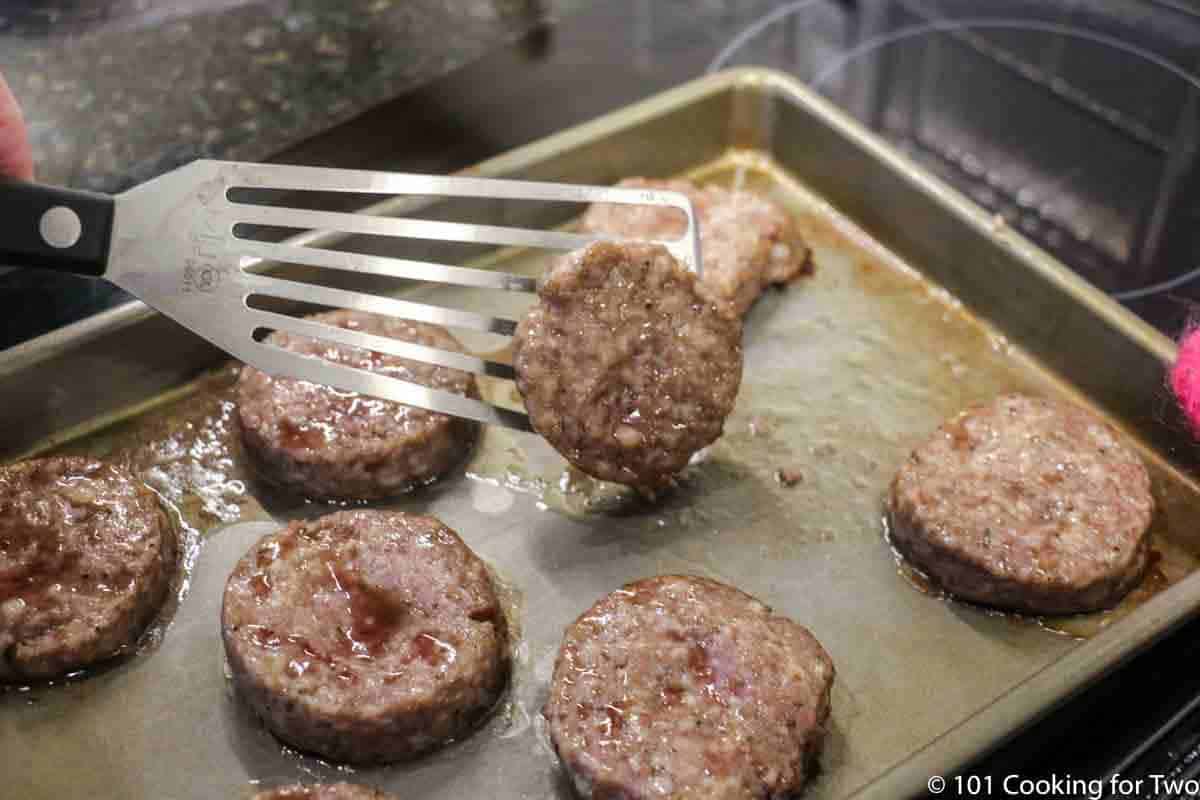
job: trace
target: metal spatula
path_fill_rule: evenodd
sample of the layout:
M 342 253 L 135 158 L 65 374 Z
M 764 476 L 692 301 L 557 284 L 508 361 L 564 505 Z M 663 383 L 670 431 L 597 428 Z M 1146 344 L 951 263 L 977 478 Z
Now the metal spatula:
M 686 218 L 686 233 L 677 240 L 659 242 L 691 270 L 699 272 L 698 236 L 693 210 L 685 195 L 665 191 L 209 161 L 198 161 L 114 197 L 32 184 L 0 182 L 0 265 L 39 267 L 103 278 L 116 284 L 239 359 L 267 373 L 291 377 L 476 420 L 529 430 L 526 415 L 481 401 L 287 351 L 259 339 L 264 330 L 278 330 L 501 378 L 514 377 L 510 366 L 467 355 L 330 326 L 250 306 L 251 297 L 272 298 L 364 311 L 508 336 L 516 329 L 515 320 L 268 276 L 250 271 L 264 260 L 477 288 L 524 292 L 536 291 L 536 279 L 492 271 L 304 246 L 296 241 L 277 243 L 245 239 L 235 235 L 235 225 L 263 225 L 297 229 L 572 251 L 609 236 L 327 211 L 246 203 L 230 199 L 241 189 L 512 199 L 530 201 L 671 206 Z

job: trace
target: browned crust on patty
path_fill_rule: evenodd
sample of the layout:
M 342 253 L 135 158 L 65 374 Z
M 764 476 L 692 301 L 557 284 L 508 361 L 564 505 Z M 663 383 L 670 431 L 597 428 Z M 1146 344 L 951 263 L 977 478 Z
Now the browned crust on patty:
M 787 797 L 800 790 L 811 775 L 826 732 L 834 670 L 830 657 L 807 629 L 733 587 L 704 578 L 670 575 L 635 581 L 601 599 L 567 629 L 555 667 L 549 699 L 544 710 L 552 742 L 581 795 L 596 798 L 714 798 L 721 800 Z
M 477 435 L 478 426 L 469 420 L 288 378 L 273 377 L 246 365 L 238 382 L 238 416 L 243 439 L 265 479 L 314 499 L 329 500 L 371 499 L 389 496 L 437 478 L 463 459 Z M 276 331 L 266 341 L 289 350 L 454 393 L 478 397 L 474 376 L 462 371 Z M 463 349 L 454 337 L 438 326 L 361 312 L 340 310 L 311 316 L 312 321 L 456 352 Z
M 125 469 L 85 457 L 51 457 L 0 467 L 0 680 L 48 679 L 66 674 L 129 650 L 161 607 L 175 571 L 177 543 L 174 532 L 155 494 Z
M 913 451 L 892 482 L 888 502 L 891 540 L 897 549 L 950 593 L 978 603 L 1033 613 L 1061 614 L 1096 610 L 1116 604 L 1142 577 L 1149 555 L 1149 528 L 1156 510 L 1145 465 L 1112 426 L 1082 408 L 1037 397 L 1007 394 L 986 405 L 972 407 L 941 426 L 929 440 Z
M 395 796 L 370 787 L 343 782 L 328 784 L 296 784 L 263 791 L 256 793 L 251 800 L 396 800 Z
M 293 522 L 285 529 L 262 538 L 239 563 L 227 582 L 222 613 L 223 640 L 237 691 L 280 740 L 338 762 L 386 762 L 409 758 L 469 732 L 493 707 L 506 683 L 509 670 L 506 621 L 485 565 L 454 532 L 434 518 L 391 511 L 354 510 L 334 513 L 309 522 Z
M 741 324 L 719 314 L 695 292 L 695 277 L 658 245 L 597 243 L 560 261 L 539 289 L 539 301 L 520 322 L 513 346 L 518 385 L 534 428 L 575 466 L 595 477 L 652 491 L 669 485 L 693 453 L 717 439 L 736 399 L 742 372 Z

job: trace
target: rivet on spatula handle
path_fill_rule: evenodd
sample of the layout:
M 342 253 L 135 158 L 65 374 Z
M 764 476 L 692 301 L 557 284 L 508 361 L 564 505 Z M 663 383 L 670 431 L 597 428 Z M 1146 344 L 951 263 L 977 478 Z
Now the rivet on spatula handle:
M 7 266 L 27 266 L 98 277 L 104 274 L 108 260 L 115 201 L 107 195 L 22 182 L 0 181 L 0 218 L 4 226 L 0 236 L 0 264 Z

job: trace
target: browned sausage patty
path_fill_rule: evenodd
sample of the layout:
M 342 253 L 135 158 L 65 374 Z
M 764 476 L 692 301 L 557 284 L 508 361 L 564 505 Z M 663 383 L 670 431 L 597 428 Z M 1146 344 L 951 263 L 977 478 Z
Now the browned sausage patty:
M 348 783 L 340 782 L 332 784 L 297 784 L 259 792 L 254 795 L 252 800 L 395 800 L 394 796 L 369 787 Z
M 494 705 L 507 681 L 509 662 L 505 619 L 485 565 L 453 531 L 432 517 L 395 512 L 357 510 L 334 513 L 310 522 L 296 522 L 264 538 L 244 556 L 227 582 L 222 613 L 223 640 L 237 690 L 280 740 L 339 762 L 382 762 L 409 758 L 470 730 Z
M 892 482 L 889 500 L 891 539 L 898 550 L 953 594 L 978 603 L 1036 613 L 1073 613 L 1104 608 L 1117 602 L 1140 578 L 1147 563 L 1148 531 L 1155 507 L 1145 466 L 1112 427 L 1082 408 L 1034 397 L 1007 394 L 987 405 L 970 408 L 941 426 L 928 441 L 913 451 Z
M 648 491 L 667 486 L 693 453 L 721 436 L 724 420 L 734 406 L 742 371 L 741 324 L 720 314 L 695 292 L 695 278 L 659 245 L 598 243 L 560 260 L 539 289 L 540 300 L 519 323 L 513 347 L 517 382 L 534 428 L 576 467 L 598 478 L 632 485 Z
M 238 384 L 238 413 L 244 441 L 267 479 L 317 500 L 371 499 L 390 495 L 435 478 L 463 459 L 476 435 L 478 426 L 468 420 L 299 380 L 273 377 L 246 365 Z M 475 381 L 469 373 L 357 348 L 329 343 L 276 331 L 267 340 L 286 349 L 454 393 L 477 396 Z M 433 325 L 345 310 L 313 315 L 313 321 L 451 351 L 461 351 L 461 345 L 448 332 Z
M 176 536 L 154 494 L 124 469 L 84 457 L 55 457 L 23 462 L 0 468 L 0 680 L 46 679 L 61 676 L 131 648 L 163 602 L 176 566 Z
M 717 800 L 787 797 L 798 791 L 809 777 L 824 738 L 834 672 L 829 656 L 808 630 L 739 590 L 711 580 L 685 576 L 664 576 L 633 582 L 603 598 L 567 629 L 554 671 L 550 696 L 544 711 L 553 745 L 584 798 L 711 798 Z
M 620 182 L 618 186 L 679 191 L 692 201 L 700 228 L 700 239 L 703 268 L 698 288 L 704 296 L 724 311 L 740 316 L 744 314 L 768 285 L 786 283 L 811 267 L 809 250 L 789 214 L 770 200 L 751 192 L 714 186 L 699 187 L 687 180 L 660 180 L 629 178 Z M 684 234 L 684 222 L 680 214 L 667 207 L 609 204 L 596 204 L 589 208 L 581 221 L 584 230 L 631 238 L 669 240 Z

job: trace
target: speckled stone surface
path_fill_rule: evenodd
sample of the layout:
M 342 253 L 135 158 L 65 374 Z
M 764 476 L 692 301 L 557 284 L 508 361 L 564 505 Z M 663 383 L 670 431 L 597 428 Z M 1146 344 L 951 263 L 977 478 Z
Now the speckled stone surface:
M 260 160 L 514 39 L 538 23 L 580 3 L 551 0 L 289 0 L 285 2 L 250 2 L 234 0 L 129 0 L 56 2 L 0 4 L 0 66 L 25 109 L 41 181 L 116 192 L 200 156 Z

